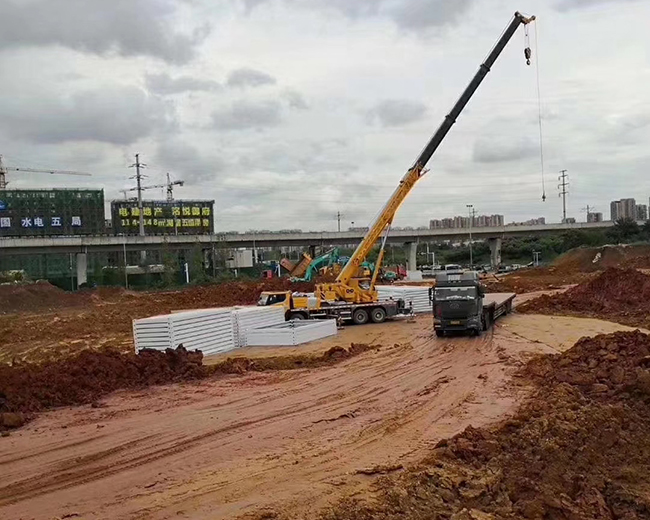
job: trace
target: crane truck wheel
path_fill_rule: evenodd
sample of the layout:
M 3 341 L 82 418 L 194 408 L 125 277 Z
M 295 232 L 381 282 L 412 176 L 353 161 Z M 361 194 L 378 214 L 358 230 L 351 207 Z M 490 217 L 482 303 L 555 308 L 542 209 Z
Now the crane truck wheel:
M 386 317 L 386 312 L 382 307 L 378 307 L 371 310 L 371 320 L 375 323 L 381 323 L 385 321 Z
M 356 309 L 352 315 L 352 319 L 355 324 L 359 325 L 367 323 L 369 318 L 368 312 L 364 309 Z
M 291 313 L 289 316 L 289 320 L 302 320 L 306 319 L 306 316 L 302 313 Z

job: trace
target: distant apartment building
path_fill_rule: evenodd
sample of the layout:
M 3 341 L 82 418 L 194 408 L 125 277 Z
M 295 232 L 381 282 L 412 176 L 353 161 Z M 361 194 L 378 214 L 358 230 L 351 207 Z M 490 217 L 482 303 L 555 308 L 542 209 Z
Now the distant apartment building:
M 587 215 L 587 222 L 602 222 L 603 220 L 603 214 L 600 212 L 589 212 Z
M 637 205 L 636 206 L 636 220 L 644 221 L 648 220 L 648 206 L 644 204 L 639 204 Z
M 538 218 L 530 219 L 526 221 L 520 222 L 513 222 L 508 224 L 508 226 L 525 226 L 544 225 L 546 224 L 545 219 L 545 217 L 540 217 Z
M 610 206 L 611 220 L 614 221 L 625 218 L 629 218 L 635 220 L 637 219 L 637 215 L 636 202 L 634 198 L 628 198 L 617 201 L 611 201 Z
M 576 223 L 576 219 L 573 217 L 568 217 L 564 219 L 563 218 L 563 223 L 566 224 L 574 224 Z
M 434 219 L 430 220 L 429 229 L 469 229 L 470 225 L 470 216 L 457 216 L 453 218 Z M 502 227 L 504 224 L 504 215 L 477 215 L 479 216 L 474 216 L 471 223 L 473 228 L 482 227 Z

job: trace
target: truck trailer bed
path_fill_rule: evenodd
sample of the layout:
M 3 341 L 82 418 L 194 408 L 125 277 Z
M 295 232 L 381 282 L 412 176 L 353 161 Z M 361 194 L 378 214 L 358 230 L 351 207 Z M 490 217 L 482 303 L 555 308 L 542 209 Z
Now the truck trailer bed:
M 488 306 L 495 305 L 496 307 L 501 306 L 514 299 L 516 295 L 515 293 L 488 293 L 484 295 L 484 306 Z

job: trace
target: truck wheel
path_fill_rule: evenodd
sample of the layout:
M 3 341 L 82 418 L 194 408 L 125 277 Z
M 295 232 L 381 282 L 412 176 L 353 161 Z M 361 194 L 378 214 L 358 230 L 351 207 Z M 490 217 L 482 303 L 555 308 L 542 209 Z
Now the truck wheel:
M 472 333 L 473 336 L 479 337 L 481 334 L 482 333 L 481 328 L 477 328 L 473 330 Z
M 292 320 L 302 320 L 306 319 L 306 316 L 302 313 L 293 313 L 289 315 L 289 319 Z
M 371 320 L 375 323 L 381 323 L 385 321 L 386 317 L 386 312 L 382 307 L 378 307 L 371 310 Z
M 445 335 L 444 331 L 442 330 L 435 330 L 435 333 L 437 337 L 444 337 Z
M 359 325 L 367 323 L 369 318 L 368 312 L 364 309 L 356 309 L 352 315 L 352 319 L 355 324 Z

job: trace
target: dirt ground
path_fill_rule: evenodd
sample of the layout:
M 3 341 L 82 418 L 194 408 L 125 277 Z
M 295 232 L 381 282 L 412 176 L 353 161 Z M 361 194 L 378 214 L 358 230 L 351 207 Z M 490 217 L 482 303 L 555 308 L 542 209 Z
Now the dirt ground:
M 251 305 L 256 303 L 262 290 L 283 290 L 306 291 L 313 290 L 313 284 L 305 283 L 292 284 L 286 279 L 274 279 L 265 281 L 241 282 L 231 282 L 219 285 L 193 286 L 176 291 L 138 292 L 102 288 L 98 290 L 76 293 L 67 293 L 47 283 L 0 285 L 0 313 L 0 363 L 8 363 L 13 361 L 46 362 L 64 358 L 86 349 L 98 349 L 109 347 L 125 352 L 133 352 L 132 329 L 132 320 L 177 310 L 238 305 Z
M 650 336 L 639 331 L 619 332 L 582 339 L 561 355 L 535 357 L 516 376 L 531 382 L 534 392 L 511 418 L 488 427 L 471 427 L 449 439 L 443 439 L 419 465 L 376 481 L 371 499 L 344 499 L 321 516 L 321 520 L 411 520 L 436 519 L 467 520 L 629 520 L 650 518 L 650 494 L 647 479 L 650 469 Z
M 355 342 L 379 343 L 384 346 L 331 366 L 301 370 L 254 373 L 135 391 L 116 392 L 99 405 L 60 409 L 43 413 L 34 421 L 0 441 L 0 517 L 46 519 L 68 515 L 101 519 L 229 518 L 244 515 L 272 518 L 271 513 L 311 516 L 342 497 L 365 497 L 376 473 L 390 473 L 423 459 L 441 439 L 453 436 L 469 426 L 480 427 L 511 415 L 530 390 L 513 382 L 511 376 L 532 354 L 562 351 L 574 337 L 607 331 L 626 328 L 590 320 L 528 315 L 505 317 L 493 332 L 478 338 L 434 338 L 430 318 L 346 328 L 339 336 L 310 345 L 307 350 L 318 351 Z M 246 348 L 241 354 L 254 357 L 260 351 Z M 286 353 L 286 349 L 273 349 L 263 355 Z
M 552 294 L 544 294 L 536 298 L 529 300 L 518 306 L 519 312 L 569 315 L 591 317 L 610 320 L 630 326 L 650 328 L 650 276 L 635 269 L 627 269 L 610 268 L 595 275 L 589 280 L 572 287 L 563 292 Z

